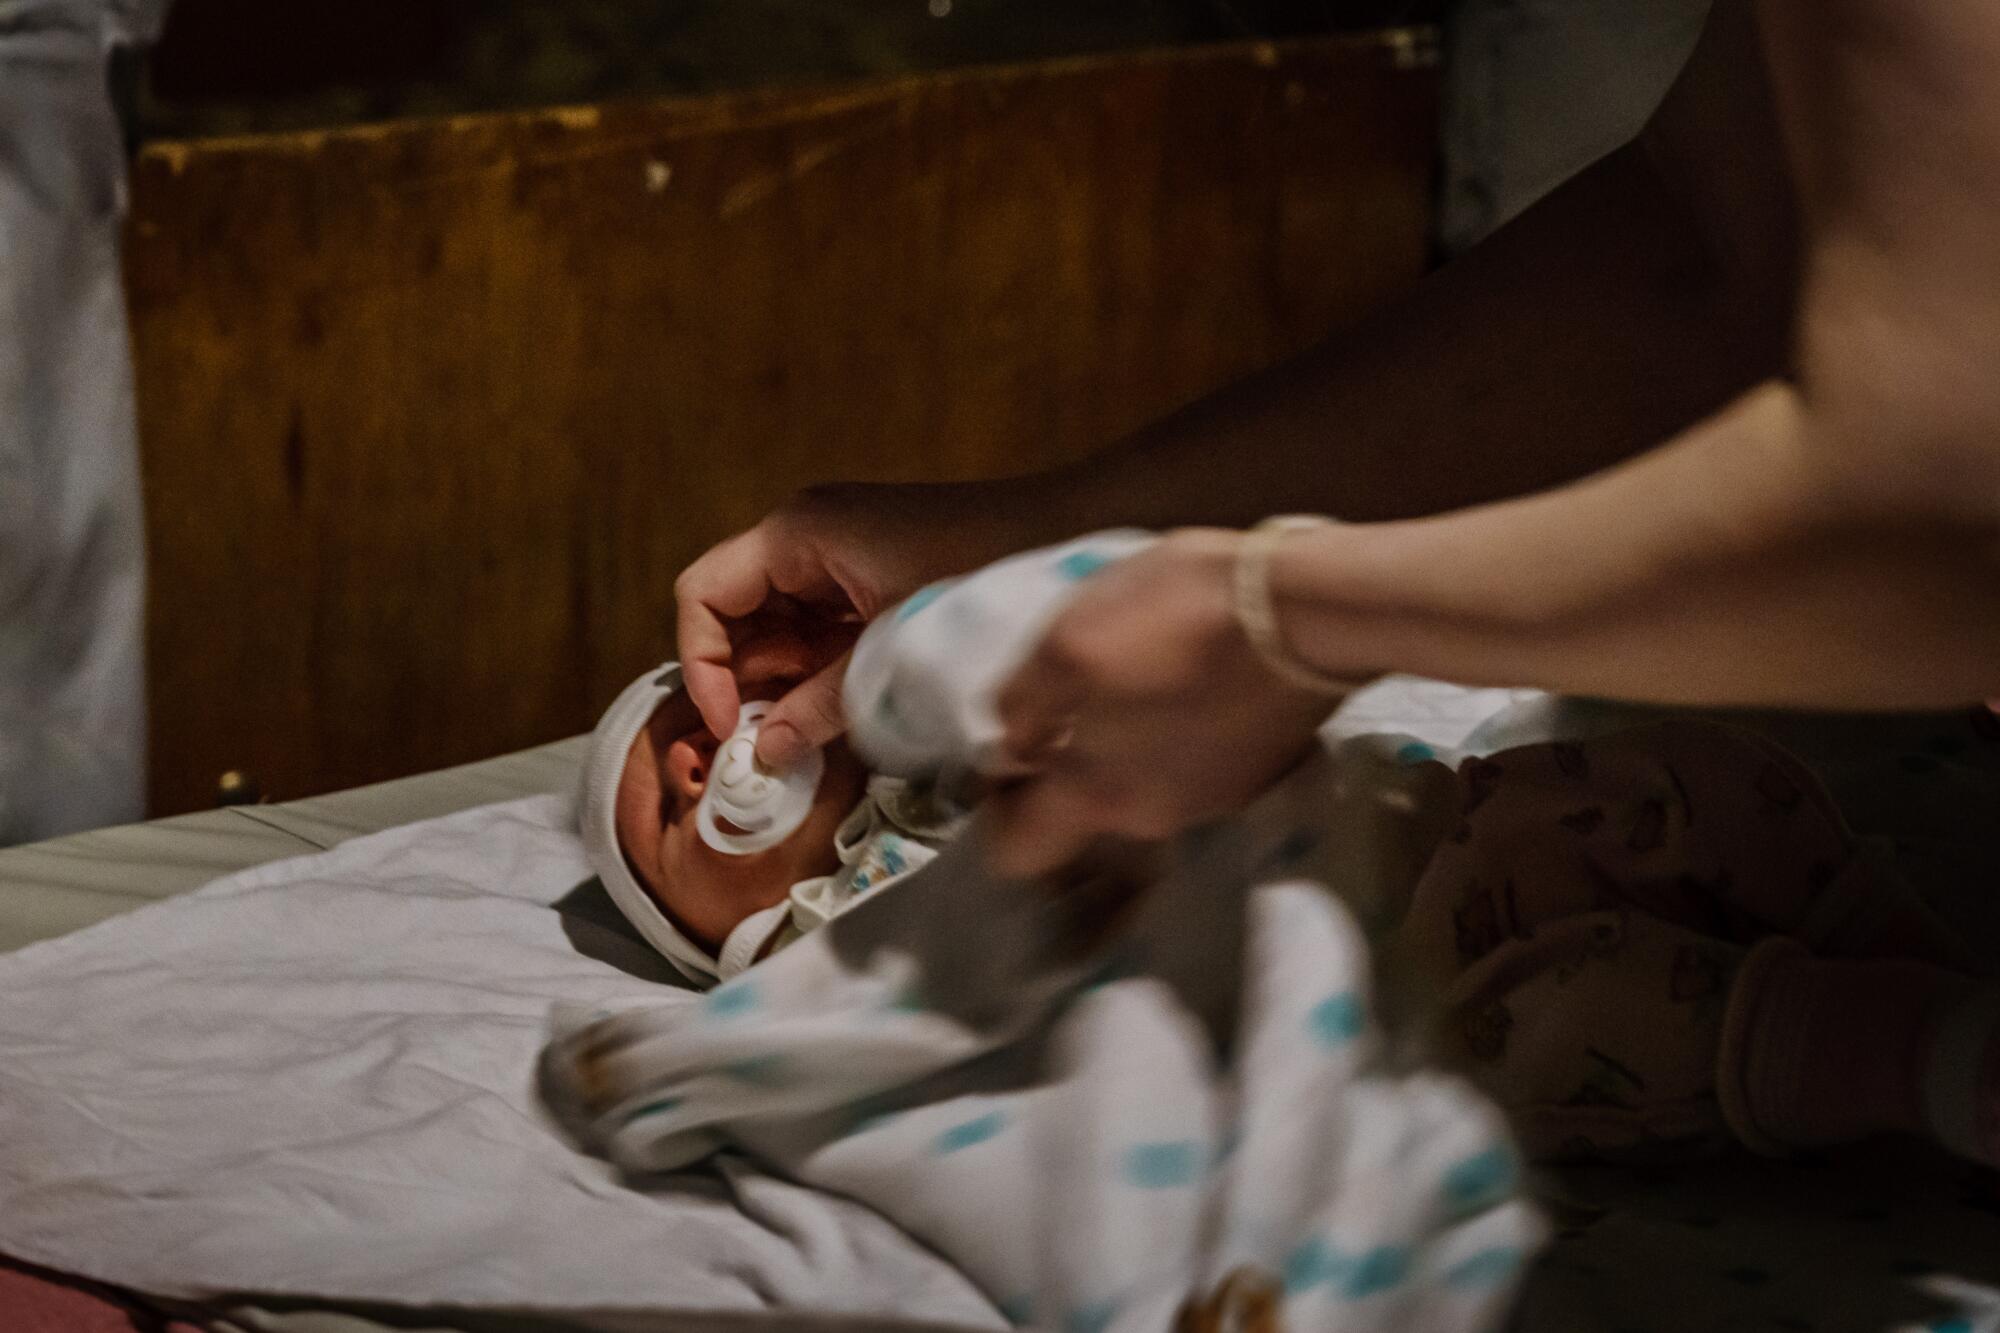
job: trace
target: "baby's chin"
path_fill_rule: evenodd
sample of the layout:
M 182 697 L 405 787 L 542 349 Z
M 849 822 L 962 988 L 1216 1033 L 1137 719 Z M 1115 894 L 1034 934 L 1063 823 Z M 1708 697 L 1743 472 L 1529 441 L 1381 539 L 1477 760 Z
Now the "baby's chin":
M 832 828 L 820 829 L 815 818 L 784 843 L 763 852 L 741 855 L 717 851 L 702 840 L 692 820 L 682 821 L 671 830 L 672 854 L 665 858 L 659 896 L 665 909 L 683 930 L 714 953 L 737 925 L 755 913 L 785 902 L 795 883 L 833 872 L 839 865 L 832 843 Z M 810 838 L 825 852 L 823 856 L 809 855 L 805 846 L 795 845 Z

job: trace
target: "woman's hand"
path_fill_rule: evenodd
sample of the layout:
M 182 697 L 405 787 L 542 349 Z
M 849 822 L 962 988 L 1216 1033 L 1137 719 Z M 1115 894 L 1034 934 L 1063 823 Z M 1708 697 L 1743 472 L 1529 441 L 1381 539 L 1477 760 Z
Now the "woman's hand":
M 1040 875 L 1070 864 L 1101 834 L 1155 840 L 1242 807 L 1298 761 L 1334 705 L 1331 699 L 1281 683 L 1254 653 L 1233 616 L 1232 582 L 1239 532 L 1186 528 L 1092 577 L 1001 693 L 1000 708 L 1010 758 L 1027 772 L 993 797 L 995 869 L 1016 876 Z
M 1035 512 L 1034 506 L 1010 502 L 1005 483 L 961 485 L 840 485 L 804 490 L 752 528 L 715 546 L 684 571 L 676 582 L 678 645 L 688 692 L 711 730 L 720 738 L 735 728 L 740 699 L 734 672 L 743 643 L 792 641 L 814 668 L 812 675 L 775 703 L 760 732 L 759 758 L 780 769 L 843 732 L 839 690 L 849 650 L 865 622 L 928 582 L 990 561 L 1033 542 L 1034 534 L 1016 533 L 1002 514 Z

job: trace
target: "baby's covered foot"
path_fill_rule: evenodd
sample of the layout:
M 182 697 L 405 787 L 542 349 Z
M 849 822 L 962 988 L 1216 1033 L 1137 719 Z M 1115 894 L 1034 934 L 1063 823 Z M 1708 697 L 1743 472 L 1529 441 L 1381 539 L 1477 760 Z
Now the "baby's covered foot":
M 1736 1136 L 1754 1149 L 1773 1153 L 1838 1144 L 1890 1133 L 1928 1135 L 1963 1156 L 2000 1164 L 2000 990 L 1920 961 L 1817 959 L 1789 940 L 1769 940 L 1753 951 L 1736 978 L 1719 1054 L 1718 1089 L 1725 1117 Z

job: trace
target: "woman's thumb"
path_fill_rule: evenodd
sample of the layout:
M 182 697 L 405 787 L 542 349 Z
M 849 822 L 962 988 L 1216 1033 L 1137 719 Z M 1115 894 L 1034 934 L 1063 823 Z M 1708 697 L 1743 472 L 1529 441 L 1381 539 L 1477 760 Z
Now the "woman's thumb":
M 845 653 L 776 700 L 762 722 L 757 743 L 757 758 L 771 769 L 782 770 L 798 763 L 808 751 L 823 747 L 846 731 L 846 721 L 841 703 L 841 686 L 850 655 Z

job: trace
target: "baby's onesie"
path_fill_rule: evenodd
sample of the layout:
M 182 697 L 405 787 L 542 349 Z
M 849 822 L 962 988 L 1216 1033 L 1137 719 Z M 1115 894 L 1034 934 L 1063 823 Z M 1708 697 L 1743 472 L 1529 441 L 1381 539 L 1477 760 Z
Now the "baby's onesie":
M 1541 1158 L 1625 1157 L 1714 1147 L 1732 1138 L 1772 1153 L 1894 1130 L 1932 1133 L 1962 1153 L 1994 1157 L 1993 1007 L 1970 979 L 1978 965 L 1875 845 L 1855 839 L 1815 777 L 1785 751 L 1750 732 L 1700 721 L 1670 721 L 1588 740 L 1531 745 L 1448 766 L 1413 746 L 1412 764 L 1450 774 L 1457 821 L 1436 845 L 1387 948 L 1392 966 L 1415 992 L 1444 997 L 1431 1022 L 1434 1047 L 1508 1105 L 1525 1150 Z
M 782 949 L 879 890 L 927 865 L 964 825 L 968 816 L 925 784 L 879 775 L 870 778 L 863 798 L 836 829 L 833 846 L 841 864 L 835 872 L 795 883 L 784 901 L 745 922 L 754 928 L 738 932 L 752 960 Z M 735 949 L 738 935 L 732 935 L 730 949 Z

